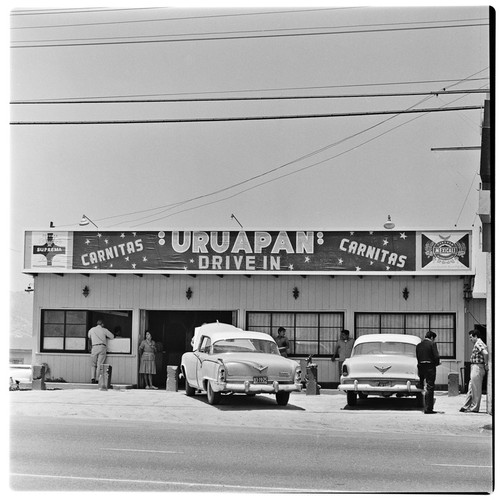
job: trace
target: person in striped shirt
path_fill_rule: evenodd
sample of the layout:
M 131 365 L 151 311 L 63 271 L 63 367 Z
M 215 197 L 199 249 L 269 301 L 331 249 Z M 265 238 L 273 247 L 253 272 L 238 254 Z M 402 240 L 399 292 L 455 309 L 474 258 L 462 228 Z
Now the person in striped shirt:
M 469 331 L 469 339 L 474 345 L 471 355 L 470 362 L 471 362 L 470 379 L 467 396 L 464 405 L 460 408 L 460 412 L 479 412 L 482 393 L 482 385 L 483 379 L 488 369 L 488 352 L 486 344 L 480 339 L 481 333 L 476 329 Z

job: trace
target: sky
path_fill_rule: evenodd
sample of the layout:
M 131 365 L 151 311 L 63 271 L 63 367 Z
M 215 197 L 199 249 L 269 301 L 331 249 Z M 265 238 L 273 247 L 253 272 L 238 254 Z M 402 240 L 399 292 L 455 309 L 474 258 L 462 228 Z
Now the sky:
M 83 213 L 101 229 L 174 230 L 204 229 L 253 230 L 381 230 L 389 214 L 398 230 L 467 229 L 478 226 L 479 150 L 432 150 L 479 146 L 484 103 L 490 83 L 488 7 L 473 4 L 413 7 L 360 7 L 355 4 L 278 2 L 267 8 L 256 3 L 191 7 L 138 8 L 139 4 L 107 2 L 108 10 L 75 2 L 75 8 L 46 4 L 52 12 L 37 5 L 7 12 L 9 28 L 9 170 L 8 187 L 10 289 L 20 292 L 34 279 L 22 274 L 23 236 L 25 230 L 48 230 L 51 221 L 57 231 L 78 230 Z

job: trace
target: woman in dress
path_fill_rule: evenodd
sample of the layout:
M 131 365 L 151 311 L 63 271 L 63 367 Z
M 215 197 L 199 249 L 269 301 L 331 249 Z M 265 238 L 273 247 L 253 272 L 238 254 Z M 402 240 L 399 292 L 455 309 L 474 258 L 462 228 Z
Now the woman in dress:
M 139 351 L 141 358 L 139 372 L 145 385 L 145 389 L 157 389 L 157 387 L 153 386 L 152 379 L 153 375 L 156 374 L 156 363 L 155 359 L 156 349 L 156 344 L 152 337 L 150 332 L 146 330 L 145 339 L 141 343 L 139 347 Z

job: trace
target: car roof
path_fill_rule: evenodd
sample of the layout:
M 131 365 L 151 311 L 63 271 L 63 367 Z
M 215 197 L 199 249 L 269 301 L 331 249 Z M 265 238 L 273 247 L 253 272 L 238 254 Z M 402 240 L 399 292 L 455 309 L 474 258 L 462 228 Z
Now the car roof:
M 220 332 L 229 332 L 242 331 L 241 329 L 229 324 L 223 323 L 219 323 L 218 321 L 213 323 L 206 323 L 200 326 L 195 328 L 194 335 L 191 341 L 191 345 L 193 346 L 193 350 L 197 350 L 200 346 L 200 341 L 203 335 L 209 335 L 213 333 Z
M 421 342 L 422 339 L 419 337 L 414 335 L 398 334 L 367 334 L 360 337 L 355 341 L 355 345 L 368 342 L 400 342 L 413 344 L 415 345 Z

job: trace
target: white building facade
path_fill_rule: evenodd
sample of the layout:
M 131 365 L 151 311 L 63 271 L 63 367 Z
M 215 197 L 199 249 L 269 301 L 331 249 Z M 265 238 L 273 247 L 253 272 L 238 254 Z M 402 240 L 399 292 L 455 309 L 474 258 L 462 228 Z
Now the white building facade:
M 428 330 L 436 332 L 442 363 L 438 370 L 437 385 L 446 385 L 449 373 L 461 373 L 470 353 L 466 332 L 485 321 L 485 301 L 473 299 L 470 292 L 475 274 L 472 235 L 471 231 L 265 231 L 198 230 L 194 231 L 57 231 L 53 229 L 48 231 L 25 231 L 25 272 L 34 276 L 33 364 L 48 364 L 52 378 L 77 383 L 90 382 L 90 371 L 87 332 L 100 318 L 117 337 L 109 342 L 107 363 L 112 365 L 112 383 L 138 385 L 138 347 L 148 329 L 158 345 L 156 385 L 165 385 L 168 366 L 178 366 L 182 353 L 190 349 L 194 329 L 204 323 L 218 321 L 246 329 L 276 334 L 278 327 L 285 326 L 291 346 L 290 357 L 299 360 L 311 355 L 318 366 L 318 382 L 325 387 L 335 387 L 339 380 L 339 366 L 330 359 L 343 329 L 348 329 L 354 338 L 367 334 L 402 333 L 423 337 Z

